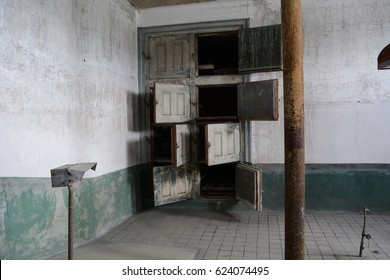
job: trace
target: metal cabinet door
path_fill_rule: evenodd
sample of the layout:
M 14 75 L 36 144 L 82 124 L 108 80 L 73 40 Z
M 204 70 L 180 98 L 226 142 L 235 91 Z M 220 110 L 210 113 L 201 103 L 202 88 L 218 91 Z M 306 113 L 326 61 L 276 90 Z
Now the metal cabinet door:
M 272 26 L 267 26 L 252 28 L 247 28 L 239 31 L 238 44 L 238 48 L 239 58 L 238 65 L 240 73 L 250 73 L 266 71 L 282 70 L 282 55 L 281 32 L 281 25 L 270 25 Z
M 154 167 L 153 170 L 154 198 L 154 202 L 155 206 L 163 205 L 184 200 L 190 199 L 193 197 L 192 192 L 192 169 L 186 166 L 174 167 L 176 166 L 162 166 L 160 167 Z
M 190 94 L 190 87 L 186 85 L 182 85 L 165 83 L 155 83 L 154 94 L 154 119 L 155 123 L 180 123 L 189 121 L 191 117 Z
M 190 150 L 191 144 L 190 125 L 186 124 L 182 124 L 184 125 L 176 125 L 176 136 L 175 134 L 176 140 L 176 166 L 179 166 L 190 162 L 191 158 L 191 148 Z
M 258 211 L 262 211 L 262 174 L 261 169 L 248 165 L 240 163 L 236 165 L 236 198 L 241 201 L 249 205 Z
M 190 77 L 190 69 L 191 65 L 190 60 L 192 58 L 191 51 L 191 46 L 193 42 L 193 36 L 189 34 L 183 34 L 179 35 L 173 35 L 171 36 L 167 35 L 156 37 L 151 37 L 149 40 L 149 79 L 162 79 L 177 78 Z
M 239 84 L 237 92 L 237 114 L 239 120 L 278 120 L 278 82 L 277 78 L 272 80 L 269 80 Z
M 205 131 L 206 161 L 208 166 L 214 165 L 233 162 L 240 160 L 240 128 L 239 123 L 221 123 L 219 124 L 207 124 L 205 127 Z
M 190 124 L 172 125 L 168 125 L 154 126 L 152 129 L 153 133 L 153 137 L 151 143 L 151 160 L 156 163 L 163 163 L 178 166 L 182 165 L 191 161 L 191 147 Z

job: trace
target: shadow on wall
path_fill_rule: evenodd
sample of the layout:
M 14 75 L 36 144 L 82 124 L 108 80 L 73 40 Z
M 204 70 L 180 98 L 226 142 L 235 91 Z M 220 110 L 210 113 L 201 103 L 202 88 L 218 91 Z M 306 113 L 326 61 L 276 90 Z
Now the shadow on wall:
M 131 166 L 137 163 L 137 174 L 135 176 L 135 181 L 131 182 L 134 187 L 134 192 L 132 197 L 135 208 L 132 210 L 139 211 L 148 208 L 154 205 L 153 200 L 153 189 L 148 178 L 148 164 L 138 164 L 144 161 L 142 154 L 144 150 L 142 141 L 140 137 L 136 137 L 138 141 L 127 141 L 127 148 L 126 152 L 128 165 Z M 127 113 L 127 128 L 128 132 L 137 132 L 140 136 L 145 130 L 146 125 L 145 114 L 145 103 L 144 94 L 127 91 L 126 103 Z
M 142 131 L 143 123 L 143 119 L 141 116 L 141 111 L 140 109 L 142 105 L 142 101 L 143 99 L 140 94 L 128 91 L 127 94 L 127 127 L 128 131 L 136 132 L 140 132 Z
M 126 183 L 132 186 L 132 198 L 133 212 L 137 212 L 150 207 L 150 200 L 153 200 L 153 189 L 150 184 L 148 177 L 148 164 L 138 164 L 132 168 L 128 167 L 134 171 L 137 171 L 132 173 L 132 177 L 128 177 L 129 182 Z M 133 163 L 135 161 L 139 162 L 141 157 L 139 156 L 140 152 L 140 144 L 138 140 L 133 142 L 128 142 L 127 145 L 127 152 L 126 150 L 128 164 Z M 133 157 L 138 157 L 135 159 Z
M 128 91 L 126 95 L 127 124 L 127 128 L 128 132 L 140 133 L 142 130 L 142 119 L 140 111 L 142 99 L 140 95 L 136 93 Z M 133 140 L 128 140 L 126 145 L 127 165 L 132 166 L 141 162 L 141 143 L 139 137 L 137 137 Z M 137 172 L 132 177 L 128 177 L 129 182 L 126 183 L 134 187 L 132 197 L 134 208 L 133 206 L 133 211 L 138 211 L 142 208 L 141 204 L 140 187 L 142 180 L 143 168 L 141 167 L 141 171 Z

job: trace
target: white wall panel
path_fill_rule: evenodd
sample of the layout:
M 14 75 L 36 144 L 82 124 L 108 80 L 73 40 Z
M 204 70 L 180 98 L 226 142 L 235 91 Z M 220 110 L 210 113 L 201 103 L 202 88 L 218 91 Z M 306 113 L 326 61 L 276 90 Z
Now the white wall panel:
M 0 0 L 0 144 L 1 148 L 0 167 L 0 176 L 9 177 L 50 177 L 50 169 L 67 163 L 98 161 L 98 169 L 90 174 L 96 176 L 140 163 L 139 134 L 134 128 L 139 116 L 135 114 L 137 110 L 138 74 L 137 33 L 138 13 L 127 1 L 121 0 L 95 1 L 76 1 L 47 0 L 27 1 Z

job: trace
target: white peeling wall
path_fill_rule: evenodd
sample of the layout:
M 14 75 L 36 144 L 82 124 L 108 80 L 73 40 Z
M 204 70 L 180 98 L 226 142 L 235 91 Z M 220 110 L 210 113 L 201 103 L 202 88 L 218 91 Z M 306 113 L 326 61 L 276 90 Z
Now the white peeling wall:
M 304 33 L 306 114 L 306 157 L 308 162 L 331 163 L 390 163 L 389 141 L 390 137 L 390 71 L 377 71 L 377 58 L 380 52 L 390 41 L 390 2 L 386 0 L 375 0 L 341 1 L 334 0 L 330 1 L 305 1 L 304 10 Z
M 103 1 L 85 0 L 36 0 L 32 1 L 16 0 L 0 0 L 0 145 L 1 149 L 0 164 L 0 177 L 50 177 L 50 169 L 68 163 L 96 161 L 98 165 L 97 171 L 86 173 L 89 177 L 107 173 L 140 163 L 139 134 L 136 129 L 138 107 L 137 103 L 138 81 L 137 35 L 138 13 L 126 0 L 107 0 Z
M 377 59 L 379 53 L 390 41 L 390 2 L 386 0 L 330 0 L 325 1 L 302 0 L 304 42 L 305 118 L 306 163 L 390 163 L 390 151 L 389 147 L 390 131 L 390 71 L 377 71 Z M 249 18 L 251 27 L 280 23 L 280 0 L 219 0 L 210 3 L 142 10 L 140 14 L 140 23 L 142 27 L 223 20 Z M 279 78 L 280 117 L 278 122 L 253 122 L 252 133 L 251 162 L 256 163 L 284 163 L 283 106 L 283 85 L 282 72 L 251 75 L 251 80 Z
M 176 6 L 170 6 L 140 10 L 140 27 L 160 26 L 178 24 L 203 22 L 236 19 L 250 18 L 252 26 L 263 25 L 267 25 L 280 23 L 280 0 L 273 1 L 269 0 L 265 1 L 261 0 L 218 0 L 199 4 L 191 4 Z

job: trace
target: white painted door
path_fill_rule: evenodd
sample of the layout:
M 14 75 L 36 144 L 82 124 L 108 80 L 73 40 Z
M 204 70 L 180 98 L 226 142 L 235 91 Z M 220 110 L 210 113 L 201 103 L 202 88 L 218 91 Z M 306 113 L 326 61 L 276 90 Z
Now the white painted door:
M 236 165 L 236 198 L 241 201 L 249 205 L 258 211 L 262 211 L 262 174 L 261 169 L 245 164 L 240 163 Z
M 171 84 L 159 83 L 155 83 L 154 102 L 154 107 L 155 111 L 154 118 L 155 123 L 179 123 L 186 122 L 190 120 L 190 97 L 189 86 L 183 85 Z
M 149 40 L 149 56 L 148 58 L 150 62 L 149 67 L 150 79 L 164 79 L 171 78 L 190 77 L 190 65 L 192 38 L 194 37 L 189 34 L 184 34 L 182 35 L 175 35 L 171 36 L 151 37 Z
M 240 136 L 239 123 L 223 123 L 219 124 L 208 124 L 205 126 L 205 130 L 206 161 L 209 166 L 214 165 L 228 163 L 238 161 L 240 160 Z
M 186 124 L 181 124 L 183 125 L 176 125 L 176 166 L 179 166 L 184 164 L 190 162 L 191 156 L 191 152 L 190 148 L 191 146 L 190 125 Z
M 174 167 L 176 166 L 163 166 L 161 167 L 154 167 L 153 170 L 154 197 L 154 202 L 155 206 L 167 204 L 183 200 L 192 199 L 192 173 L 191 169 L 186 166 Z

